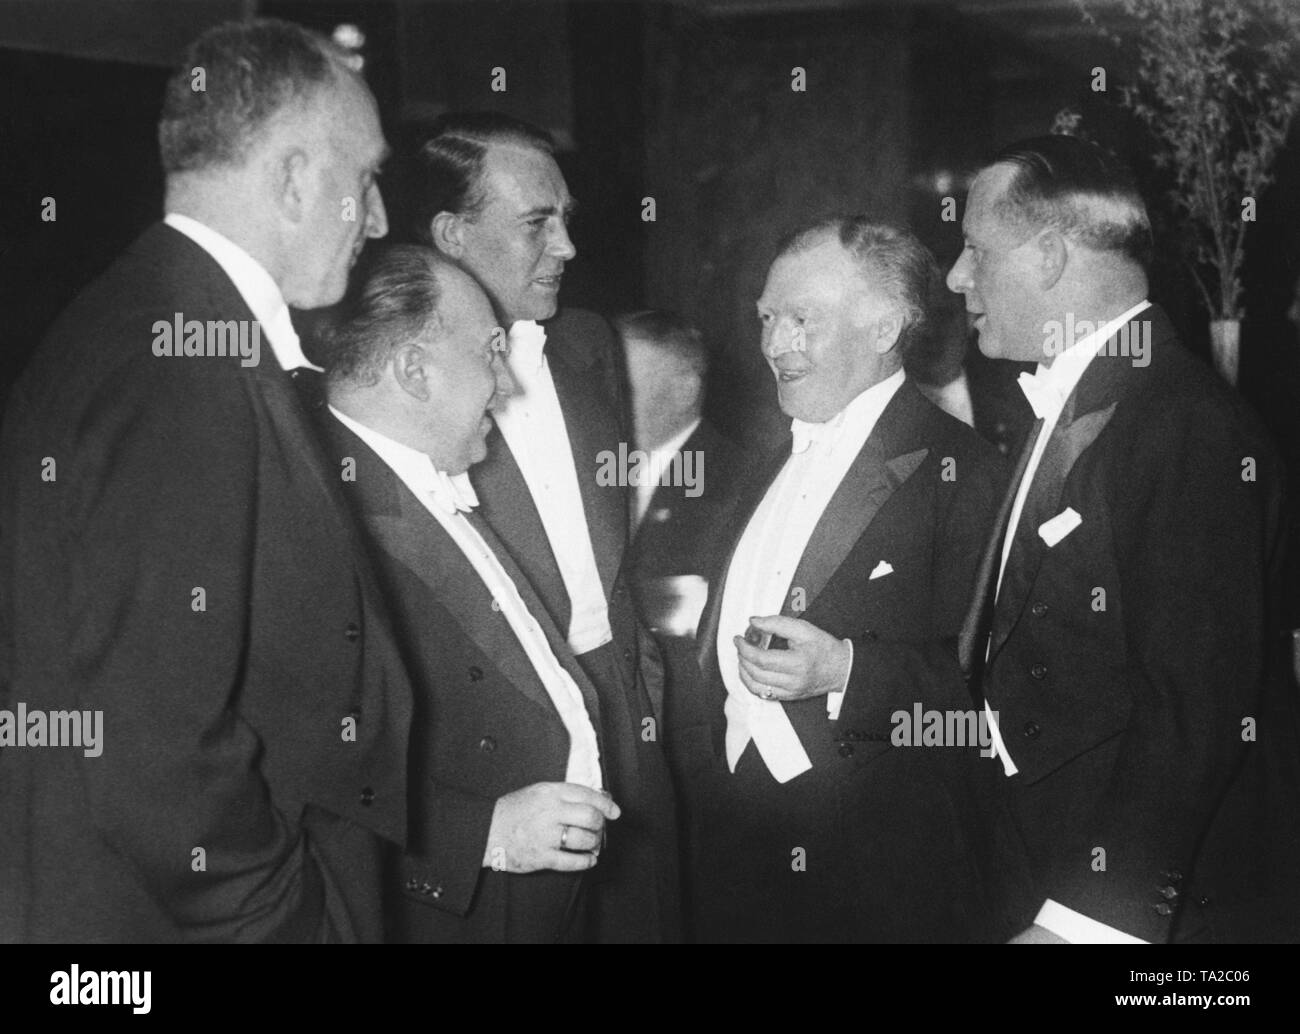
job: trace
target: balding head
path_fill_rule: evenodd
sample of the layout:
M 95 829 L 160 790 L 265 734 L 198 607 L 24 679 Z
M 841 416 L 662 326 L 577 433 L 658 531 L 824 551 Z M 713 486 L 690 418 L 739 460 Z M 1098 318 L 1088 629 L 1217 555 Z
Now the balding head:
M 483 458 L 490 422 L 487 411 L 512 393 L 512 385 L 502 359 L 504 335 L 496 325 L 488 298 L 474 279 L 429 248 L 407 245 L 386 248 L 365 261 L 328 332 L 328 398 L 335 407 L 387 436 L 430 455 L 438 469 L 456 475 Z

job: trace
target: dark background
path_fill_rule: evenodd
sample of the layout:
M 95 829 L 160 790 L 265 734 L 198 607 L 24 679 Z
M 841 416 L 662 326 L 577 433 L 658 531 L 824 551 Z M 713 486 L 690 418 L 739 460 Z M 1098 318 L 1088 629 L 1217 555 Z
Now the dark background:
M 960 249 L 960 224 L 941 220 L 943 196 L 962 202 L 971 171 L 998 145 L 1048 130 L 1057 111 L 1069 105 L 1083 113 L 1085 131 L 1131 159 L 1155 201 L 1160 185 L 1145 136 L 1115 104 L 1133 62 L 1083 23 L 1070 0 L 880 0 L 683 0 L 677 3 L 384 0 L 353 3 L 262 0 L 0 0 L 0 393 L 14 379 L 48 323 L 73 294 L 160 213 L 162 189 L 154 132 L 166 71 L 188 40 L 213 23 L 251 13 L 286 17 L 327 32 L 346 21 L 366 32 L 366 73 L 379 99 L 390 140 L 401 143 L 431 117 L 450 108 L 498 108 L 539 123 L 561 140 L 561 165 L 580 208 L 572 231 L 579 253 L 566 272 L 563 301 L 607 313 L 648 306 L 678 309 L 701 325 L 717 359 L 710 409 L 717 421 L 743 439 L 765 436 L 777 423 L 768 373 L 759 358 L 753 306 L 776 239 L 797 219 L 831 210 L 865 211 L 908 223 L 948 267 Z M 1300 152 L 1297 125 L 1249 239 L 1241 388 L 1273 429 L 1294 470 L 1300 470 L 1300 341 L 1284 317 L 1300 267 Z M 1170 310 L 1191 348 L 1208 355 L 1207 315 L 1170 245 L 1159 241 L 1152 294 Z M 1112 2 L 1096 5 L 1108 28 L 1126 29 Z M 1107 69 L 1107 93 L 1089 89 L 1095 65 Z M 496 65 L 507 71 L 506 93 L 489 89 Z M 794 66 L 806 69 L 806 93 L 790 90 Z M 57 201 L 57 222 L 39 218 L 45 196 Z M 641 221 L 643 197 L 655 198 L 656 222 Z

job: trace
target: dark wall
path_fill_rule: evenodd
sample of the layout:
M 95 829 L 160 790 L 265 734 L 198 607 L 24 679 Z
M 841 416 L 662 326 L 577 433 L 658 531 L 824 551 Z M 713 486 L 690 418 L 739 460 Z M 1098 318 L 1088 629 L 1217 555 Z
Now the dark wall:
M 679 310 L 699 323 L 719 356 L 712 406 L 720 422 L 736 433 L 766 437 L 779 423 L 770 376 L 760 356 L 754 307 L 777 241 L 795 222 L 829 211 L 870 211 L 897 218 L 905 215 L 910 128 L 907 91 L 909 50 L 904 21 L 890 12 L 853 11 L 705 19 L 670 6 L 649 10 L 645 58 L 646 75 L 644 195 L 656 199 L 656 221 L 640 225 L 646 253 L 646 303 Z M 792 68 L 806 71 L 806 92 L 792 91 Z

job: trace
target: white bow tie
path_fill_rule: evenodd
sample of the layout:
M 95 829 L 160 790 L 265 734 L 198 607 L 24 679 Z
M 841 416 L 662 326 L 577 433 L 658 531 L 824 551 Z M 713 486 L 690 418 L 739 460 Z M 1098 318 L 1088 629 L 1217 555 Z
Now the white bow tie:
M 1019 375 L 1018 384 L 1032 408 L 1036 418 L 1043 419 L 1050 419 L 1058 415 L 1063 407 L 1064 400 L 1056 387 L 1044 375 L 1045 371 L 1040 370 L 1033 374 L 1024 371 Z
M 827 429 L 827 423 L 808 423 L 796 418 L 791 421 L 792 443 L 792 454 L 797 455 L 806 451 L 812 444 L 816 443 L 822 439 Z
M 451 477 L 442 471 L 434 470 L 435 481 L 429 491 L 434 502 L 444 513 L 451 514 L 472 510 L 479 502 L 466 472 Z
M 546 340 L 545 329 L 535 321 L 521 321 L 514 322 L 508 333 L 508 339 L 512 361 L 511 368 L 529 370 L 540 369 L 545 359 L 543 350 Z

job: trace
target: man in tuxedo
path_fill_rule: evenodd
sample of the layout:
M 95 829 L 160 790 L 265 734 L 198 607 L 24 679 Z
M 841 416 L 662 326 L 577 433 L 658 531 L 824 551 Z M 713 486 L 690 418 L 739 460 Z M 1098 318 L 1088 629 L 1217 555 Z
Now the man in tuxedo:
M 384 251 L 360 276 L 330 336 L 329 407 L 320 416 L 330 451 L 346 474 L 346 491 L 374 551 L 416 688 L 410 750 L 409 839 L 387 865 L 386 910 L 389 939 L 404 942 L 558 942 L 582 939 L 589 895 L 585 872 L 598 863 L 607 821 L 620 817 L 619 804 L 606 792 L 600 716 L 601 700 L 527 580 L 480 514 L 467 471 L 487 454 L 488 410 L 508 400 L 513 387 L 501 350 L 494 348 L 495 319 L 486 296 L 473 279 L 430 249 L 407 244 Z
M 9 716 L 26 712 L 30 733 L 62 711 L 103 722 L 97 752 L 0 735 L 0 938 L 12 941 L 303 941 L 379 938 L 379 836 L 401 843 L 405 833 L 406 747 L 411 691 L 332 471 L 326 469 L 289 374 L 305 365 L 287 309 L 336 302 L 364 239 L 386 233 L 385 211 L 373 180 L 386 151 L 373 98 L 345 55 L 324 39 L 283 21 L 255 20 L 217 27 L 196 40 L 168 85 L 158 134 L 166 177 L 166 219 L 146 231 L 57 321 L 15 389 L 0 441 L 5 490 L 0 518 L 0 705 Z
M 1294 798 L 1293 776 L 1274 764 L 1295 748 L 1291 703 L 1269 689 L 1280 493 L 1275 452 L 1243 402 L 1182 348 L 1164 311 L 1149 301 L 1145 266 L 1152 245 L 1147 213 L 1127 171 L 1101 149 L 1070 137 L 1046 137 L 1007 147 L 974 181 L 964 218 L 965 249 L 947 277 L 950 288 L 964 294 L 986 356 L 1039 364 L 1020 380 L 1036 416 L 985 554 L 974 604 L 961 640 L 960 662 L 993 715 L 1007 840 L 1021 848 L 1026 877 L 1021 940 L 1132 942 L 1233 935 L 1229 926 L 1268 878 L 1269 842 L 1284 833 L 1255 811 Z
M 452 114 L 439 120 L 415 157 L 415 230 L 419 238 L 476 278 L 490 298 L 506 339 L 507 364 L 519 390 L 496 411 L 486 459 L 473 474 L 483 514 L 533 587 L 600 695 L 608 787 L 624 810 L 592 882 L 591 935 L 595 940 L 652 941 L 677 938 L 680 927 L 672 798 L 653 699 L 661 697 L 662 665 L 652 639 L 638 622 L 622 568 L 628 535 L 626 480 L 604 483 L 597 477 L 627 441 L 619 351 L 606 322 L 590 312 L 556 310 L 564 266 L 576 253 L 566 227 L 573 203 L 545 132 L 504 115 Z
M 699 940 L 801 942 L 965 940 L 985 936 L 982 824 L 972 794 L 979 743 L 976 712 L 962 690 L 946 698 L 909 684 L 886 684 L 858 660 L 869 641 L 957 635 L 975 573 L 976 558 L 999 495 L 1001 459 L 976 433 L 929 402 L 903 374 L 903 356 L 925 328 L 926 302 L 940 276 L 930 253 L 910 233 L 856 217 L 824 220 L 794 233 L 780 248 L 757 304 L 764 356 L 772 370 L 782 411 L 792 417 L 792 439 L 766 464 L 737 510 L 736 535 L 715 580 L 700 631 L 700 726 L 669 729 L 682 756 L 698 758 L 686 775 L 691 812 L 692 910 Z M 910 726 L 914 715 L 934 711 L 954 736 L 937 740 Z M 876 721 L 872 705 L 888 696 L 898 705 Z

